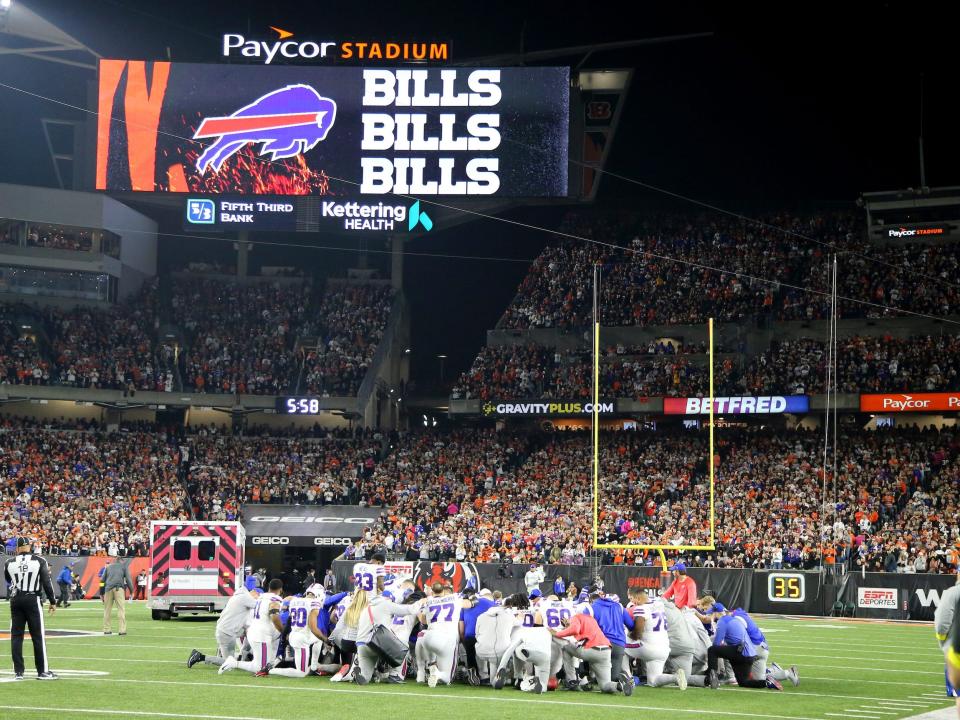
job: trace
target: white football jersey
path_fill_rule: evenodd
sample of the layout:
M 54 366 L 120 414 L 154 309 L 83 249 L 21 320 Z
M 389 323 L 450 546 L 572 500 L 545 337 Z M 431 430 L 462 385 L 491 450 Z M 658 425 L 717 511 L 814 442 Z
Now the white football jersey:
M 664 603 L 660 600 L 653 600 L 641 605 L 629 605 L 628 609 L 634 618 L 644 618 L 645 622 L 641 642 L 645 646 L 669 646 L 668 623 Z
M 295 647 L 308 646 L 318 640 L 309 628 L 309 617 L 313 610 L 319 611 L 322 607 L 321 601 L 315 598 L 295 597 L 289 601 L 289 613 L 290 631 L 289 640 L 291 645 Z
M 361 562 L 354 564 L 353 573 L 353 578 L 354 586 L 358 589 L 362 589 L 369 593 L 378 594 L 377 583 L 377 578 L 382 578 L 386 575 L 386 571 L 383 565 Z
M 453 595 L 430 597 L 424 603 L 421 611 L 427 619 L 428 631 L 437 632 L 448 632 L 454 634 L 459 634 L 459 625 L 462 603 L 461 599 Z
M 568 600 L 545 600 L 540 603 L 537 608 L 543 618 L 544 626 L 549 629 L 562 630 L 562 620 L 571 618 L 576 612 L 573 602 Z
M 261 595 L 254 608 L 252 618 L 248 629 L 247 636 L 250 641 L 265 642 L 272 642 L 280 638 L 280 633 L 274 625 L 272 618 L 269 612 L 272 603 L 282 604 L 282 597 L 268 592 Z

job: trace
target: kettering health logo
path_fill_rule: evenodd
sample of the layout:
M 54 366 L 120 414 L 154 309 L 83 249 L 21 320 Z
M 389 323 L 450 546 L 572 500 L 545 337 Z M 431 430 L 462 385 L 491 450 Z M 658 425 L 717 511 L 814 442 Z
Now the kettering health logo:
M 275 90 L 262 96 L 228 116 L 204 118 L 193 137 L 194 139 L 217 138 L 197 159 L 196 168 L 202 174 L 209 168 L 218 173 L 226 160 L 250 143 L 260 144 L 259 156 L 269 156 L 271 161 L 298 156 L 309 151 L 326 138 L 335 121 L 337 107 L 333 100 L 323 97 L 313 88 L 307 85 L 297 84 Z
M 420 201 L 416 201 L 410 206 L 386 204 L 382 202 L 375 203 L 325 201 L 321 203 L 321 217 L 342 218 L 344 230 L 363 231 L 395 231 L 397 222 L 401 227 L 405 221 L 410 232 L 416 229 L 418 225 L 429 231 L 433 228 L 432 218 L 420 209 Z
M 433 223 L 430 217 L 424 212 L 420 211 L 420 201 L 418 200 L 410 207 L 408 217 L 408 230 L 413 231 L 419 223 L 426 231 L 430 231 L 433 227 Z

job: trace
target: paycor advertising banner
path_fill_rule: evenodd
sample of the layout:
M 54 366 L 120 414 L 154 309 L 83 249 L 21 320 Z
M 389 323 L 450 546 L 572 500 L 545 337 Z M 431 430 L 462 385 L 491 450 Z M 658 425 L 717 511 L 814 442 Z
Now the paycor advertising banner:
M 101 59 L 99 65 L 96 169 L 97 190 L 195 193 L 344 196 L 369 195 L 558 197 L 568 194 L 569 68 L 478 68 L 385 68 L 194 64 Z

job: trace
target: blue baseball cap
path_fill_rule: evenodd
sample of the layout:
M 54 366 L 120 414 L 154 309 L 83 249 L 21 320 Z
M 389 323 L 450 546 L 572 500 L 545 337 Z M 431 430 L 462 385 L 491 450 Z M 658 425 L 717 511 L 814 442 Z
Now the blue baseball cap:
M 716 601 L 711 607 L 708 612 L 725 612 L 727 611 L 725 607 L 722 603 Z
M 255 587 L 251 588 L 251 591 L 255 591 L 261 594 L 265 592 L 263 588 L 261 587 Z
M 542 597 L 542 593 L 540 589 L 538 588 L 534 588 L 531 592 L 529 596 L 530 599 Z
M 687 568 L 686 567 L 685 563 L 681 562 L 677 562 L 672 565 L 669 568 L 670 571 L 674 571 L 685 572 Z

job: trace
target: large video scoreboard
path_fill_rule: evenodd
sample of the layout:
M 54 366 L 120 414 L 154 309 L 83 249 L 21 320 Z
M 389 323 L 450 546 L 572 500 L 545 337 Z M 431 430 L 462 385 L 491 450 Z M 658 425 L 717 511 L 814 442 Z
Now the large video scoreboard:
M 102 59 L 99 68 L 95 188 L 102 190 L 245 196 L 305 196 L 362 199 L 377 203 L 390 194 L 424 198 L 444 196 L 479 197 L 563 197 L 569 194 L 568 157 L 570 106 L 570 69 L 553 67 L 470 68 L 432 67 L 370 68 L 335 66 L 213 65 Z M 194 203 L 194 211 L 202 215 L 210 204 Z

